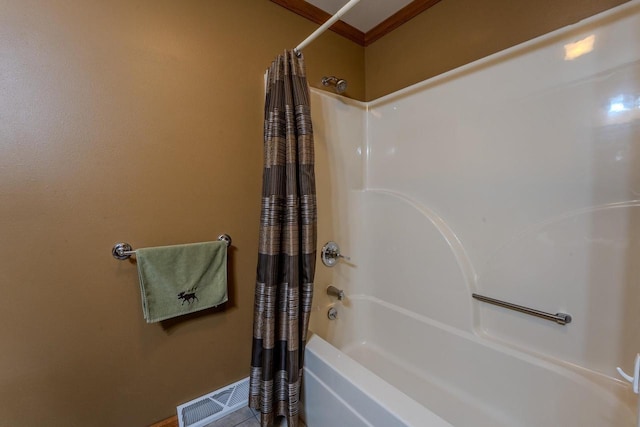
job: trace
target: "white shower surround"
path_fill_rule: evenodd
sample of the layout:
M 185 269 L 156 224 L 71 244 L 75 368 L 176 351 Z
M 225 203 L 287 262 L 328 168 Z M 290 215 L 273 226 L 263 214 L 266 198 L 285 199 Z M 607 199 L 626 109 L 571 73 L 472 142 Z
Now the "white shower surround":
M 630 371 L 636 354 L 640 349 L 640 51 L 640 1 L 632 2 L 367 104 L 313 90 L 312 103 L 316 140 L 320 244 L 334 239 L 352 260 L 330 269 L 318 264 L 311 329 L 318 335 L 310 341 L 308 357 L 307 413 L 308 427 L 323 427 L 322 411 L 313 411 L 314 404 L 328 405 L 320 390 L 326 390 L 361 422 L 347 425 L 384 425 L 362 414 L 378 412 L 362 402 L 381 405 L 403 425 L 424 426 L 410 420 L 428 408 L 447 422 L 433 418 L 433 425 L 478 426 L 526 426 L 551 425 L 613 427 L 636 425 L 636 401 L 627 384 L 617 379 L 616 365 Z M 550 312 L 570 312 L 574 322 L 565 326 L 474 301 L 472 291 Z M 565 45 L 594 36 L 593 51 L 572 60 L 565 60 Z M 358 388 L 363 396 L 340 395 L 340 387 L 322 387 L 323 379 L 333 375 Z M 348 299 L 338 303 L 323 292 L 329 283 L 345 290 Z M 375 386 L 368 391 L 360 378 L 350 382 L 350 372 L 373 374 Z M 380 390 L 381 384 L 401 392 L 387 403 L 372 389 Z M 345 363 L 364 365 L 329 374 L 323 367 Z M 328 321 L 325 313 L 332 304 L 339 310 L 338 321 Z M 332 354 L 324 339 L 342 351 Z M 334 359 L 341 363 L 312 363 Z

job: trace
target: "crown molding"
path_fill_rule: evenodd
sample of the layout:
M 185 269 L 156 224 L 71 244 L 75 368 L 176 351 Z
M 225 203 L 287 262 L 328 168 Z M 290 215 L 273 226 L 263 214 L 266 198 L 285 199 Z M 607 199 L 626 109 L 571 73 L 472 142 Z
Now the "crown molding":
M 333 25 L 329 29 L 346 38 L 362 46 L 367 46 L 399 27 L 424 11 L 437 4 L 440 0 L 415 0 L 367 32 L 365 33 L 354 27 L 340 20 Z M 332 15 L 317 7 L 303 0 L 270 0 L 283 7 L 320 25 L 327 21 Z
M 303 0 L 270 0 L 273 2 L 283 7 L 320 25 L 327 21 L 332 15 L 317 7 Z M 365 33 L 350 25 L 340 20 L 330 27 L 329 29 L 346 38 L 364 47 L 365 39 Z

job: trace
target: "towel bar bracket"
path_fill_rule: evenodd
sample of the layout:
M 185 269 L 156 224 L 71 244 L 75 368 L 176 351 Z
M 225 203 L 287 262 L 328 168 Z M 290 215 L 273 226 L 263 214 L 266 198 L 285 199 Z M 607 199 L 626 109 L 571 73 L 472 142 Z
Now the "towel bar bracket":
M 112 249 L 112 255 L 115 259 L 120 260 L 124 260 L 128 259 L 133 255 L 135 255 L 135 251 L 130 244 L 122 242 L 114 245 Z M 221 234 L 218 238 L 219 241 L 224 241 L 227 247 L 230 247 L 232 243 L 231 237 L 227 234 Z
M 112 249 L 112 254 L 114 258 L 120 260 L 124 260 L 130 258 L 135 252 L 129 243 L 116 243 Z
M 232 241 L 231 237 L 227 234 L 222 234 L 218 236 L 218 240 L 226 242 L 228 248 L 229 247 L 230 247 L 232 243 Z

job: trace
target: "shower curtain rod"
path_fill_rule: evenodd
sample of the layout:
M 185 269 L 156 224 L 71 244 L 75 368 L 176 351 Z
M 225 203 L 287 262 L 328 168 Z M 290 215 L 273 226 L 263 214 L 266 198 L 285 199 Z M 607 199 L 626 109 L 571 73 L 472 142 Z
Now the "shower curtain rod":
M 350 0 L 328 20 L 321 26 L 297 46 L 293 49 L 297 56 L 301 56 L 301 50 L 303 49 L 331 26 L 360 1 L 361 0 Z

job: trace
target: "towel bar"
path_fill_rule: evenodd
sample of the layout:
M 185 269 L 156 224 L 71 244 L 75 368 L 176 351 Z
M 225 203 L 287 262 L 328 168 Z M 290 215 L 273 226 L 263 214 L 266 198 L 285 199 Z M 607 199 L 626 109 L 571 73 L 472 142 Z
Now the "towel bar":
M 126 243 L 118 243 L 113 246 L 112 251 L 112 255 L 115 259 L 122 260 L 128 259 L 137 252 L 132 248 L 130 244 Z M 232 242 L 231 237 L 227 234 L 221 234 L 217 240 L 226 242 L 227 247 L 231 246 Z
M 480 301 L 523 313 L 555 322 L 561 325 L 565 325 L 571 323 L 572 319 L 571 315 L 564 313 L 558 313 L 554 314 L 545 312 L 527 307 L 499 300 L 474 293 L 472 293 L 472 297 Z

